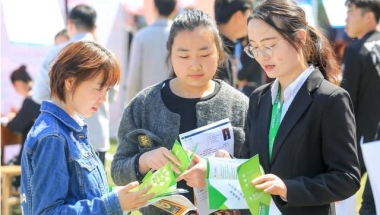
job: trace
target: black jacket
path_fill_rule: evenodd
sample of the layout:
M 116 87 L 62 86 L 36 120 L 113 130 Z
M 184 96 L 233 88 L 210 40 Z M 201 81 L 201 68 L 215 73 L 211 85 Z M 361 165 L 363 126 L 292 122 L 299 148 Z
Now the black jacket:
M 269 162 L 269 147 L 268 147 L 272 105 L 271 84 L 267 84 L 256 89 L 252 94 L 250 98 L 245 142 L 241 149 L 241 157 L 247 159 L 259 153 L 260 162 L 266 174 L 273 173 L 283 180 L 287 188 L 287 203 L 278 196 L 272 196 L 275 203 L 283 215 L 330 215 L 335 214 L 334 202 L 345 199 L 356 193 L 360 186 L 360 175 L 356 147 L 355 124 L 351 101 L 347 92 L 325 80 L 319 70 L 314 70 L 299 90 L 282 120 L 277 134 L 274 141 L 272 158 Z
M 341 87 L 348 91 L 351 97 L 354 109 L 356 124 L 356 132 L 358 144 L 361 137 L 364 136 L 364 142 L 372 142 L 376 133 L 377 124 L 380 120 L 380 76 L 376 69 L 373 61 L 373 57 L 370 50 L 374 43 L 380 43 L 380 32 L 376 31 L 367 33 L 362 39 L 350 43 L 345 49 L 342 66 L 343 77 Z M 360 146 L 359 148 L 358 146 L 360 163 L 362 167 L 362 173 L 366 172 L 365 171 L 364 163 L 362 159 Z
M 20 164 L 20 162 L 23 146 L 26 138 L 29 131 L 33 125 L 36 118 L 39 116 L 40 112 L 40 105 L 36 103 L 32 100 L 30 96 L 26 97 L 19 111 L 13 119 L 7 124 L 7 128 L 15 132 L 21 132 L 22 136 L 22 140 L 21 147 L 18 159 L 16 164 Z

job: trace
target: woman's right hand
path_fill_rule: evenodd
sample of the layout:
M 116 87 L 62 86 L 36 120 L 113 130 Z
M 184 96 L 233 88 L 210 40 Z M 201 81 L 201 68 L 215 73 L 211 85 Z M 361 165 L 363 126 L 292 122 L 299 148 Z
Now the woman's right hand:
M 128 184 L 121 189 L 117 191 L 118 198 L 122 209 L 124 211 L 137 210 L 145 205 L 147 201 L 155 195 L 154 193 L 149 193 L 151 194 L 146 195 L 149 190 L 150 190 L 151 186 L 139 191 L 131 192 L 129 191 L 131 190 L 139 185 L 140 184 L 136 181 Z
M 174 171 L 179 174 L 181 173 L 179 169 L 175 166 L 176 165 L 179 166 L 181 163 L 171 151 L 164 147 L 162 147 L 146 152 L 141 155 L 139 162 L 140 172 L 144 174 L 150 170 L 157 170 L 172 161 L 175 165 L 172 165 L 171 164 L 173 171 Z
M 225 150 L 224 149 L 220 149 L 216 151 L 215 156 L 215 157 L 226 158 L 231 159 L 231 157 L 229 153 Z

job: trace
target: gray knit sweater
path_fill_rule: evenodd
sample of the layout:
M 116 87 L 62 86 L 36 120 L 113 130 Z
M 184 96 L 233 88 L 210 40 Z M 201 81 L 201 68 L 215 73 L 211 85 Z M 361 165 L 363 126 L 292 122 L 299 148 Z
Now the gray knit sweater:
M 159 147 L 164 147 L 171 149 L 179 134 L 180 120 L 179 115 L 169 111 L 162 100 L 161 93 L 162 83 L 150 87 L 140 92 L 124 109 L 118 132 L 118 138 L 119 144 L 115 155 L 111 165 L 111 175 L 114 181 L 118 185 L 125 185 L 133 181 L 141 181 L 142 179 L 136 171 L 136 167 L 135 160 L 143 153 Z M 240 147 L 243 143 L 245 139 L 245 135 L 244 131 L 246 124 L 246 120 L 248 105 L 248 98 L 243 94 L 222 81 L 216 80 L 221 86 L 219 92 L 208 100 L 198 102 L 196 106 L 197 126 L 200 127 L 226 118 L 230 119 L 233 128 L 235 148 L 235 156 L 239 151 Z M 154 142 L 153 148 L 144 148 L 140 147 L 137 137 L 140 133 L 146 135 Z M 140 210 L 143 214 L 151 215 L 170 214 L 153 206 L 149 206 Z

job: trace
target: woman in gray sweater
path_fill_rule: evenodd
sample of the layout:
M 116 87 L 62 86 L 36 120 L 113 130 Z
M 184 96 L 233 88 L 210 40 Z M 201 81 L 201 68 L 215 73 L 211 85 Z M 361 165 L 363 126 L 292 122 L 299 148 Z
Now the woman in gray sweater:
M 179 134 L 198 128 L 223 119 L 229 118 L 232 125 L 234 134 L 235 154 L 237 154 L 245 139 L 244 129 L 246 124 L 246 114 L 248 107 L 248 98 L 240 92 L 222 81 L 214 79 L 218 66 L 222 65 L 224 58 L 223 45 L 215 23 L 210 16 L 199 10 L 190 10 L 176 17 L 171 28 L 167 44 L 168 55 L 167 62 L 171 66 L 173 78 L 143 90 L 125 107 L 118 131 L 119 144 L 111 166 L 111 175 L 116 184 L 123 185 L 136 180 L 140 181 L 149 170 L 156 170 L 165 165 L 171 160 L 178 163 L 170 151 Z M 169 213 L 152 206 L 141 209 L 142 214 L 156 215 Z M 185 196 L 194 203 L 194 195 L 191 188 Z M 181 188 L 189 188 L 185 180 L 180 180 L 177 186 Z M 200 182 L 205 180 L 201 177 Z

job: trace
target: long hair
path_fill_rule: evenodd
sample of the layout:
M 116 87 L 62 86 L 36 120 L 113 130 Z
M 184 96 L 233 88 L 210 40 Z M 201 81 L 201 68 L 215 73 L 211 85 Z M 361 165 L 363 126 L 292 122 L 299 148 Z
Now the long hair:
M 308 24 L 306 20 L 305 12 L 294 2 L 290 0 L 265 0 L 258 4 L 252 11 L 248 19 L 248 22 L 253 19 L 260 19 L 267 23 L 272 28 L 275 30 L 297 50 L 302 47 L 302 53 L 308 63 L 312 64 L 320 70 L 326 80 L 334 83 L 338 83 L 337 73 L 338 75 L 340 72 L 340 68 L 336 58 L 335 54 L 329 41 L 325 36 L 316 29 Z M 306 43 L 304 46 L 301 41 L 297 36 L 297 32 L 302 29 L 307 32 Z

